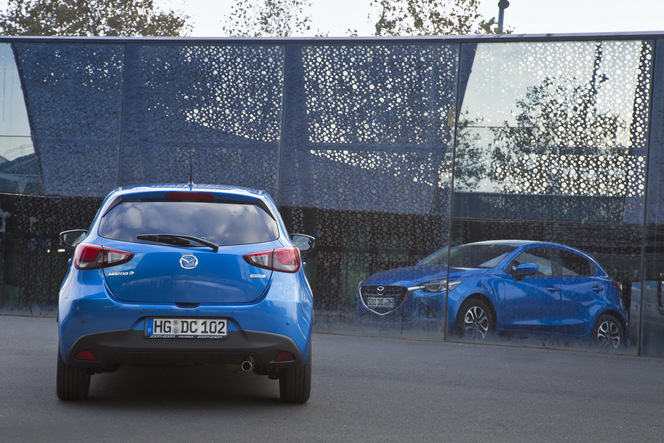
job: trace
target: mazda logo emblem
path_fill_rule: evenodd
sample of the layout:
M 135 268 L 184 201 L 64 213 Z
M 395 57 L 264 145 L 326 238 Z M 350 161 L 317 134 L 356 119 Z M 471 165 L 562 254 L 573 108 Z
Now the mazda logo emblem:
M 377 290 L 376 288 L 378 294 L 381 295 L 383 294 L 385 288 L 383 286 L 379 286 L 378 288 L 377 286 Z
M 190 270 L 196 268 L 198 264 L 198 260 L 195 256 L 191 255 L 185 255 L 187 256 L 182 256 L 180 259 L 180 265 L 183 269 Z

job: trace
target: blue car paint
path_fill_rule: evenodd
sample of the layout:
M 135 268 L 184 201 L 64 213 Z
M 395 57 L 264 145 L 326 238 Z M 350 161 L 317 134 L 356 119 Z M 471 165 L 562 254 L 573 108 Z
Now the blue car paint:
M 255 279 L 258 296 L 226 302 L 210 300 L 205 291 L 199 300 L 188 300 L 186 295 L 177 303 L 160 301 L 157 294 L 149 295 L 147 301 L 132 301 L 131 295 L 125 300 L 118 298 L 107 282 L 115 277 L 121 278 L 124 272 L 132 271 L 144 252 L 162 249 L 175 256 L 192 254 L 203 257 L 214 253 L 205 249 L 121 242 L 97 236 L 100 220 L 120 198 L 143 199 L 160 199 L 170 192 L 197 192 L 218 194 L 224 201 L 257 202 L 267 208 L 276 219 L 279 232 L 278 239 L 270 242 L 229 247 L 235 253 L 242 254 L 294 245 L 289 238 L 276 206 L 266 192 L 223 186 L 149 185 L 116 189 L 106 197 L 92 223 L 87 235 L 81 242 L 135 252 L 135 256 L 130 262 L 109 268 L 85 270 L 77 270 L 71 264 L 60 290 L 58 315 L 59 329 L 59 347 L 63 360 L 68 364 L 86 364 L 74 360 L 71 349 L 79 342 L 98 333 L 117 332 L 143 332 L 146 319 L 154 317 L 207 318 L 229 318 L 228 333 L 239 331 L 245 333 L 254 332 L 276 336 L 295 345 L 297 364 L 307 362 L 312 330 L 313 310 L 312 293 L 302 268 L 296 273 L 270 272 L 244 263 L 246 274 L 263 272 L 269 274 L 266 278 Z M 160 279 L 158 262 L 147 267 L 150 273 L 134 293 L 139 293 Z M 238 294 L 248 289 L 237 285 L 234 289 Z M 205 288 L 205 280 L 194 289 Z M 211 285 L 219 289 L 218 280 Z M 187 306 L 188 301 L 195 302 L 195 306 Z M 224 338 L 217 342 L 222 346 Z M 108 273 L 120 273 L 113 276 Z
M 520 241 L 483 242 L 484 243 L 513 244 L 516 248 L 503 258 L 495 268 L 485 269 L 449 268 L 445 265 L 418 265 L 379 272 L 361 282 L 355 295 L 358 318 L 365 323 L 399 322 L 403 324 L 442 325 L 447 305 L 446 323 L 449 333 L 453 333 L 462 303 L 470 297 L 482 297 L 489 301 L 496 314 L 496 330 L 556 334 L 577 337 L 590 337 L 595 323 L 602 313 L 612 313 L 618 316 L 627 328 L 627 315 L 619 292 L 600 265 L 587 253 L 562 245 L 546 242 Z M 546 247 L 572 252 L 580 255 L 593 263 L 597 269 L 592 277 L 526 277 L 519 281 L 512 275 L 506 272 L 508 265 L 527 248 Z M 427 293 L 420 288 L 410 291 L 406 301 L 391 313 L 377 314 L 367 307 L 360 296 L 360 286 L 400 286 L 412 289 L 437 279 L 446 279 L 450 282 L 461 282 L 450 292 Z
M 105 275 L 111 293 L 119 300 L 139 302 L 162 302 L 169 301 L 183 303 L 205 303 L 205 300 L 212 300 L 220 292 L 224 292 L 226 298 L 232 299 L 234 303 L 249 303 L 260 299 L 267 291 L 272 272 L 249 266 L 241 257 L 243 253 L 282 247 L 281 243 L 277 241 L 267 244 L 232 246 L 216 252 L 204 249 L 196 252 L 198 263 L 196 279 L 189 279 L 180 267 L 179 260 L 182 255 L 190 255 L 186 248 L 175 248 L 171 246 L 145 245 L 137 244 L 131 251 L 136 251 L 134 257 L 130 262 L 107 269 Z M 221 278 L 219 269 L 236 273 L 243 272 L 246 267 L 250 273 L 267 275 L 262 279 L 255 279 L 251 282 L 242 282 L 237 279 Z M 128 271 L 133 273 L 130 285 L 123 285 Z M 164 300 L 164 293 L 177 294 L 178 299 Z M 109 244 L 104 241 L 97 241 L 97 244 Z M 109 246 L 118 246 L 112 241 Z M 154 251 L 160 251 L 158 256 Z

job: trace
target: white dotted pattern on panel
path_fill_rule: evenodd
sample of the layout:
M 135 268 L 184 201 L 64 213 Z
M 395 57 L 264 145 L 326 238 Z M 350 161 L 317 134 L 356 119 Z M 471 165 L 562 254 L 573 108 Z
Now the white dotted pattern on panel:
M 453 50 L 446 46 L 426 47 L 421 46 L 388 45 L 382 46 L 330 46 L 306 48 L 302 58 L 306 75 L 307 112 L 310 123 L 309 141 L 313 143 L 355 144 L 359 143 L 400 144 L 418 145 L 437 141 L 447 143 L 449 139 L 449 127 L 447 123 L 447 115 L 452 106 L 455 90 L 448 85 L 454 84 L 454 71 L 456 56 Z
M 182 47 L 179 57 L 180 73 L 188 71 L 189 80 L 187 85 L 178 91 L 176 107 L 165 111 L 166 115 L 183 113 L 186 120 L 204 127 L 221 131 L 225 133 L 250 140 L 265 142 L 275 142 L 280 138 L 281 110 L 283 95 L 283 48 L 275 46 L 188 46 Z M 170 71 L 168 60 L 160 60 L 161 66 L 154 66 L 155 71 Z M 161 77 L 156 74 L 147 85 L 162 90 L 166 85 L 155 84 Z M 170 106 L 165 103 L 154 106 Z

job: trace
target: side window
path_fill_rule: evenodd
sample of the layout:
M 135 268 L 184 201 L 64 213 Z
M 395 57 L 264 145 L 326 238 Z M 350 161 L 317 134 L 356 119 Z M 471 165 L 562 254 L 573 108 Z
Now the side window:
M 596 269 L 595 265 L 584 257 L 572 252 L 561 250 L 559 252 L 561 263 L 561 271 L 563 277 L 572 277 L 591 276 L 595 274 Z
M 529 263 L 527 264 L 534 264 L 538 266 L 538 272 L 533 276 L 538 277 L 552 277 L 552 267 L 551 252 L 549 248 L 537 247 L 539 248 L 532 248 L 525 251 L 515 258 L 509 267 L 509 272 L 512 273 L 519 264 Z

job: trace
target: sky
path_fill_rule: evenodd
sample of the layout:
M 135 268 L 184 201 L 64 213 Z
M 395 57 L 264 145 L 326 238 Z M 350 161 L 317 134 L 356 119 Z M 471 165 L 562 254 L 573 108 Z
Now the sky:
M 517 34 L 582 33 L 664 31 L 664 0 L 509 0 L 510 5 L 505 11 L 505 29 L 511 29 Z M 372 36 L 374 29 L 368 17 L 372 10 L 370 6 L 372 0 L 311 0 L 312 5 L 311 16 L 314 30 L 332 37 L 349 35 L 348 29 L 358 30 L 358 36 Z M 154 0 L 156 6 L 164 10 L 172 9 L 184 12 L 190 19 L 193 29 L 189 35 L 193 37 L 222 37 L 223 18 L 228 15 L 235 0 Z M 480 12 L 487 19 L 498 16 L 498 0 L 481 0 Z

